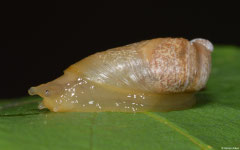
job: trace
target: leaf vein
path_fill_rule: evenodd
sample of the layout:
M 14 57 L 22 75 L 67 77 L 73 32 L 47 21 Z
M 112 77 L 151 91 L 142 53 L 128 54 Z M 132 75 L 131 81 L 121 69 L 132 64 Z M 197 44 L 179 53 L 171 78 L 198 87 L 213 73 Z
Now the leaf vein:
M 162 123 L 171 128 L 191 141 L 193 143 L 201 148 L 201 149 L 206 150 L 213 150 L 212 146 L 208 145 L 204 143 L 198 139 L 188 134 L 187 131 L 186 131 L 183 129 L 175 125 L 163 117 L 150 112 L 144 112 L 144 114 Z

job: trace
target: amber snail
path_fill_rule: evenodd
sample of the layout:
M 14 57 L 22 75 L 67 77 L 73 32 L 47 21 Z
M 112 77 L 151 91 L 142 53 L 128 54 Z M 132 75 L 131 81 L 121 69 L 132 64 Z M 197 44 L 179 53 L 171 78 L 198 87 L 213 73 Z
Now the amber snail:
M 159 111 L 165 111 L 180 110 L 190 108 L 195 104 L 194 94 L 198 91 L 205 87 L 207 81 L 211 70 L 211 53 L 214 47 L 210 41 L 203 39 L 196 39 L 189 41 L 183 38 L 158 38 L 156 39 L 142 41 L 124 46 L 111 49 L 101 52 L 96 53 L 72 65 L 64 71 L 64 75 L 50 82 L 29 89 L 29 94 L 42 96 L 43 100 L 39 107 L 41 109 L 46 107 L 52 111 L 57 112 L 71 112 L 69 111 L 86 112 L 115 111 L 124 112 Z

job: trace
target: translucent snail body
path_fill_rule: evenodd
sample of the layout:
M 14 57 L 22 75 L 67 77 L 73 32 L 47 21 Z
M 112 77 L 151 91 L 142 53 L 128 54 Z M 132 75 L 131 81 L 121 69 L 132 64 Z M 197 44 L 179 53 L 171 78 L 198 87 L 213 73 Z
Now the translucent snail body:
M 168 111 L 186 109 L 192 107 L 195 103 L 194 93 L 204 88 L 208 79 L 211 68 L 211 54 L 213 47 L 209 41 L 204 39 L 195 39 L 191 41 L 181 38 L 158 38 L 155 39 L 143 41 L 97 53 L 90 56 L 72 65 L 64 71 L 64 75 L 50 82 L 29 89 L 30 95 L 39 95 L 43 98 L 43 102 L 39 106 L 40 109 L 46 107 L 52 111 L 57 112 L 66 112 L 70 111 L 87 112 L 112 111 L 127 112 L 156 111 Z

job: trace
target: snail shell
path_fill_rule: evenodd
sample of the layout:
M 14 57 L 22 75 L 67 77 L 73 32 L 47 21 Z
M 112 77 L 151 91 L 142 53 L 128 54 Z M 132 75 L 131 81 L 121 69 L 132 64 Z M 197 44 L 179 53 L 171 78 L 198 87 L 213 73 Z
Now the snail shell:
M 46 107 L 52 111 L 59 112 L 75 111 L 84 112 L 109 111 L 135 112 L 144 111 L 164 111 L 179 110 L 189 108 L 194 105 L 195 101 L 194 97 L 194 93 L 204 88 L 209 76 L 211 68 L 211 53 L 213 50 L 213 45 L 208 40 L 202 39 L 195 39 L 191 41 L 181 38 L 159 38 L 155 39 L 143 41 L 112 49 L 94 54 L 72 65 L 64 71 L 64 75 L 50 82 L 29 89 L 29 94 L 33 95 L 37 94 L 43 97 L 43 101 L 39 106 L 40 109 Z

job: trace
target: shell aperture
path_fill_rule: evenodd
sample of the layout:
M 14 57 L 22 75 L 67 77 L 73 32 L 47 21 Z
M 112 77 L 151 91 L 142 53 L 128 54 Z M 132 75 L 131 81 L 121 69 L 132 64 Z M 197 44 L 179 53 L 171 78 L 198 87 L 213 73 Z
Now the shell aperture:
M 135 43 L 124 46 L 111 49 L 97 53 L 83 59 L 67 68 L 62 76 L 50 82 L 29 89 L 29 94 L 33 95 L 37 94 L 43 98 L 43 100 L 39 107 L 41 109 L 46 107 L 52 111 L 57 112 L 68 112 L 72 111 L 85 112 L 115 111 L 124 112 L 159 111 L 168 111 L 185 109 L 190 108 L 195 104 L 194 94 L 198 91 L 205 87 L 207 81 L 211 70 L 211 53 L 213 49 L 212 43 L 204 39 L 196 39 L 191 41 L 181 38 L 158 38 L 156 39 L 148 40 Z

